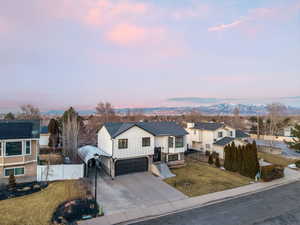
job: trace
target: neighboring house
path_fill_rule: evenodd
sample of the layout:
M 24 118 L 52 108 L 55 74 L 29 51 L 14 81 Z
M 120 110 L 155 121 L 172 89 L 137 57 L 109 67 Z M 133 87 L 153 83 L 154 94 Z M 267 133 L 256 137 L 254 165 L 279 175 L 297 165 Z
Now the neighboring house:
M 36 177 L 38 153 L 39 153 L 40 121 L 23 121 L 13 120 L 11 121 L 0 121 L 0 178 L 7 178 L 11 174 L 17 176 Z
M 48 130 L 48 126 L 42 126 L 40 130 L 40 137 L 39 144 L 42 149 L 44 147 L 45 148 L 49 146 L 49 140 L 50 134 Z
M 187 132 L 180 126 L 174 122 L 139 122 L 135 123 L 105 123 L 98 133 L 98 147 L 107 153 L 111 157 L 104 157 L 102 160 L 104 166 L 107 172 L 113 177 L 124 174 L 135 172 L 148 171 L 153 162 L 165 162 L 170 166 L 184 163 L 184 153 L 187 149 L 186 138 Z
M 295 129 L 295 126 L 288 126 L 284 128 L 283 131 L 283 136 L 286 137 L 293 137 L 292 132 L 293 129 Z
M 233 128 L 222 123 L 208 122 L 202 122 L 200 123 L 188 123 L 186 130 L 189 134 L 187 139 L 190 150 L 191 149 L 202 151 L 206 151 L 215 152 L 219 153 L 220 158 L 224 158 L 224 147 L 229 144 L 233 142 L 237 145 L 243 145 L 247 142 L 244 141 L 249 137 L 249 135 L 240 130 L 236 130 Z

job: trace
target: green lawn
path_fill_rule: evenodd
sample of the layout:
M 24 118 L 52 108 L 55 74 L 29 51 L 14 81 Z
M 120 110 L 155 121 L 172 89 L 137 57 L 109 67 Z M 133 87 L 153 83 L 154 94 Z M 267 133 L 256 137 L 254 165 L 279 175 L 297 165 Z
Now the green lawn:
M 85 191 L 80 188 L 77 181 L 63 181 L 52 183 L 45 189 L 41 191 L 27 196 L 21 197 L 5 200 L 0 201 L 0 225 L 47 225 L 51 224 L 52 215 L 57 206 L 63 202 L 71 199 L 85 196 Z
M 265 161 L 274 164 L 286 167 L 287 166 L 296 162 L 298 160 L 293 159 L 290 159 L 285 157 L 281 155 L 274 155 L 274 154 L 258 152 L 258 156 L 261 160 L 262 157 L 264 160 Z
M 192 197 L 225 190 L 249 184 L 252 180 L 249 178 L 242 176 L 237 173 L 228 172 L 214 167 L 202 162 L 190 162 L 184 167 L 176 169 L 172 169 L 172 173 L 176 174 L 176 177 L 165 179 L 165 182 L 174 187 L 188 196 Z

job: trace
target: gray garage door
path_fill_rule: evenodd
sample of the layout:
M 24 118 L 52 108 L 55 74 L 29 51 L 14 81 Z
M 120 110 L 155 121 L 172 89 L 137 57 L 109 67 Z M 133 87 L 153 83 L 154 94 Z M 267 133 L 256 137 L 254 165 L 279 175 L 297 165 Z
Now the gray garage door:
M 138 158 L 122 160 L 118 160 L 115 165 L 115 176 L 127 174 L 131 173 L 148 171 L 148 158 L 144 157 L 142 158 Z

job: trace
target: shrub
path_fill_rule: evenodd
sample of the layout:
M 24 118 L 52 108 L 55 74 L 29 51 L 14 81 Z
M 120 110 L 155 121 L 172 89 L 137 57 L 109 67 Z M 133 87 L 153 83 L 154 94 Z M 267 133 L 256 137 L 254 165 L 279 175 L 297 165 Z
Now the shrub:
M 208 162 L 208 164 L 212 165 L 214 163 L 213 160 L 213 155 L 211 155 L 213 154 L 209 155 Z
M 210 156 L 210 151 L 206 150 L 205 152 L 205 156 L 209 156 L 208 157 Z
M 267 182 L 270 181 L 284 177 L 284 168 L 280 166 L 272 165 L 268 165 L 270 166 L 265 166 L 261 168 L 261 178 L 265 181 Z
M 295 165 L 298 167 L 296 168 L 300 168 L 300 160 L 299 160 L 295 162 Z
M 9 177 L 8 190 L 15 190 L 16 188 L 16 180 L 14 175 L 12 174 L 11 173 Z
M 215 160 L 215 165 L 218 169 L 219 168 L 221 167 L 219 157 L 218 155 Z

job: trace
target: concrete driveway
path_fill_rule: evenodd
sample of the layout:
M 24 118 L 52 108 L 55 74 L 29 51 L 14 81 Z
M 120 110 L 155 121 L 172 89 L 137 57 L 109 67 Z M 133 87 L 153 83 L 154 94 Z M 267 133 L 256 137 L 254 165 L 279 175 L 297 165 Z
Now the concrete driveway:
M 143 173 L 137 173 L 120 176 L 116 177 L 114 180 L 106 176 L 102 176 L 98 178 L 98 189 L 97 187 L 98 195 L 98 200 L 99 204 L 103 206 L 105 214 L 108 215 L 120 212 L 125 211 L 131 208 L 146 208 L 153 205 L 166 203 L 187 198 L 189 198 L 185 195 L 167 184 L 160 179 L 147 172 Z

